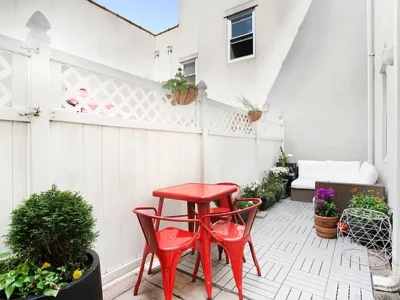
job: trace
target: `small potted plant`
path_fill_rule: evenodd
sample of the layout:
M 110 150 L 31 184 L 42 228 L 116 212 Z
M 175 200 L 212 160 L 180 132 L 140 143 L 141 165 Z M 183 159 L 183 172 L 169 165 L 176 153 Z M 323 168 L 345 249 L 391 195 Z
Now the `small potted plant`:
M 286 167 L 271 167 L 269 171 L 269 177 L 274 179 L 276 183 L 281 185 L 281 196 L 280 198 L 282 199 L 286 197 L 287 186 L 288 180 L 284 178 L 289 172 L 288 168 Z
M 265 191 L 263 188 L 263 187 L 259 181 L 254 181 L 250 183 L 242 186 L 242 191 L 241 198 L 261 198 L 263 202 L 262 206 L 264 205 L 264 201 L 262 198 L 263 195 Z M 265 208 L 263 209 L 260 208 L 260 210 L 265 210 Z
M 174 78 L 172 78 L 165 82 L 163 82 L 163 88 L 170 90 L 172 94 L 173 99 L 171 103 L 172 105 L 176 104 L 183 105 L 188 105 L 192 103 L 197 99 L 198 93 L 198 89 L 195 84 L 187 81 L 184 76 L 181 68 L 178 68 L 178 72 L 176 73 Z
M 372 214 L 365 214 L 363 210 L 369 210 L 374 211 L 390 216 L 390 212 L 388 204 L 385 201 L 384 197 L 380 197 L 379 195 L 375 195 L 374 189 L 369 190 L 365 193 L 366 192 L 358 192 L 357 188 L 353 188 L 351 192 L 353 193 L 352 199 L 350 201 L 349 208 L 354 208 L 348 218 L 356 218 L 357 222 L 347 220 L 348 223 L 353 225 L 348 225 L 353 235 L 355 235 L 359 242 L 365 245 L 371 242 L 370 240 L 366 240 L 363 238 L 368 236 L 373 237 L 377 236 L 376 227 L 377 226 L 373 226 L 374 222 L 379 222 L 379 220 L 370 219 Z M 381 236 L 385 236 L 385 233 L 381 232 Z M 367 226 L 364 224 L 370 224 Z M 387 232 L 387 237 L 389 234 Z
M 253 202 L 249 201 L 239 201 L 236 203 L 236 207 L 239 211 L 240 210 L 250 207 L 254 205 Z M 247 222 L 249 212 L 243 212 L 245 213 L 240 213 L 240 215 L 244 222 Z M 239 220 L 238 220 L 239 222 L 241 221 Z M 238 219 L 240 219 L 239 217 Z
M 262 116 L 262 112 L 259 108 L 257 104 L 253 104 L 252 102 L 243 96 L 241 95 L 237 95 L 239 96 L 236 96 L 235 100 L 240 103 L 243 107 L 245 109 L 248 111 L 248 115 L 251 121 L 254 122 L 258 121 L 261 117 Z
M 334 190 L 331 188 L 327 189 L 321 188 L 316 191 L 314 201 L 315 207 L 314 216 L 314 220 L 316 232 L 318 236 L 329 239 L 336 238 L 337 234 L 337 228 L 338 216 L 336 212 L 337 209 L 335 204 L 333 203 L 334 195 Z
M 33 194 L 12 212 L 10 228 L 5 238 L 5 244 L 9 250 L 8 255 L 0 260 L 0 299 L 25 299 L 46 300 L 55 297 L 62 300 L 103 300 L 99 257 L 92 249 L 98 233 L 94 231 L 95 223 L 92 212 L 92 208 L 78 193 L 58 190 L 54 184 L 51 189 L 38 194 Z

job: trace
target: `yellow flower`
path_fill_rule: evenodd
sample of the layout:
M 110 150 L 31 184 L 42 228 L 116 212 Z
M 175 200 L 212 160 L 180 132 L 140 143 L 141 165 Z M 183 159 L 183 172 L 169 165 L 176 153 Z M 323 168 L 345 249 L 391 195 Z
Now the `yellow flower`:
M 376 196 L 375 200 L 378 204 L 379 203 L 382 201 L 381 198 L 377 197 Z
M 83 272 L 80 270 L 78 269 L 74 271 L 73 275 L 73 279 L 76 280 L 80 278 L 82 276 Z
M 51 264 L 46 262 L 42 265 L 41 269 L 45 269 L 51 267 Z
M 372 194 L 373 192 L 374 194 L 374 190 L 368 190 L 368 193 Z
M 352 190 L 351 188 L 351 193 L 353 193 L 353 194 L 357 192 L 357 188 L 353 188 Z

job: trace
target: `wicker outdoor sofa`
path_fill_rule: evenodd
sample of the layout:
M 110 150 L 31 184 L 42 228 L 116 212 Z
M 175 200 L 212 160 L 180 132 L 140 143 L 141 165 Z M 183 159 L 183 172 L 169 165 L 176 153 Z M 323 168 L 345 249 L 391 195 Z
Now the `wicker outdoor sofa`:
M 291 195 L 291 199 L 295 201 L 310 202 L 312 201 L 316 190 L 320 188 L 334 188 L 335 196 L 334 202 L 337 206 L 339 214 L 346 209 L 353 194 L 352 190 L 356 188 L 358 192 L 366 192 L 373 190 L 375 195 L 381 197 L 385 195 L 385 186 L 377 184 L 378 174 L 374 166 L 367 163 L 355 162 L 321 161 L 298 161 L 299 171 L 299 178 L 292 182 Z

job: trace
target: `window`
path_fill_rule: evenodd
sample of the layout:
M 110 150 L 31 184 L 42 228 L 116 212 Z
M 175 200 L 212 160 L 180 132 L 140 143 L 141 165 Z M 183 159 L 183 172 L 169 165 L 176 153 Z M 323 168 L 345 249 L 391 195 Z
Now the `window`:
M 196 59 L 191 59 L 193 60 L 190 60 L 182 62 L 183 68 L 183 74 L 187 82 L 196 83 Z
M 228 29 L 229 43 L 229 61 L 235 60 L 241 58 L 249 58 L 254 57 L 255 53 L 255 40 L 254 29 L 255 25 L 254 14 L 254 8 L 253 10 L 240 13 L 233 16 L 228 19 L 229 23 Z

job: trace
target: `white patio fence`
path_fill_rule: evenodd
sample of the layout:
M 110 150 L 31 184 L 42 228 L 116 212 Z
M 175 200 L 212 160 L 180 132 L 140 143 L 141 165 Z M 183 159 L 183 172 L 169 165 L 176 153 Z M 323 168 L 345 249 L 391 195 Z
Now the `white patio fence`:
M 11 210 L 31 193 L 47 189 L 53 182 L 61 188 L 79 191 L 93 205 L 100 235 L 96 247 L 101 259 L 104 284 L 139 266 L 144 241 L 139 225 L 131 211 L 133 207 L 141 205 L 156 205 L 156 200 L 151 195 L 153 189 L 188 182 L 212 182 L 231 181 L 242 183 L 261 178 L 263 171 L 273 165 L 283 140 L 283 122 L 268 120 L 265 114 L 259 122 L 251 123 L 244 111 L 207 98 L 204 83 L 199 84 L 199 99 L 189 106 L 173 106 L 159 83 L 145 79 L 72 55 L 51 49 L 49 40 L 45 34 L 47 21 L 41 13 L 36 13 L 27 24 L 31 31 L 26 43 L 0 34 L 0 188 L 1 192 L 0 235 L 6 234 Z M 165 214 L 180 213 L 186 208 L 180 201 L 166 201 Z M 0 241 L 0 252 L 5 248 Z M 36 107 L 40 107 L 40 113 L 36 114 Z

